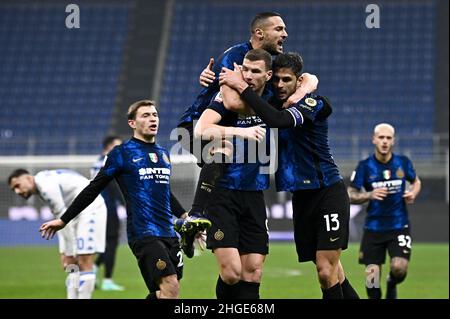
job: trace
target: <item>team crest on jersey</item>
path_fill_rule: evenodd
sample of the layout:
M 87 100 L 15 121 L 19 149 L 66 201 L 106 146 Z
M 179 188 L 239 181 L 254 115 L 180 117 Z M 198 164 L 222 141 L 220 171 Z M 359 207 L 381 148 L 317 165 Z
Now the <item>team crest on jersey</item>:
M 168 156 L 167 157 L 167 153 L 166 155 L 164 152 L 162 157 L 164 161 L 166 164 L 170 164 L 170 160 Z
M 214 237 L 217 241 L 221 241 L 224 237 L 224 234 L 220 229 L 216 231 L 214 235 Z
M 391 171 L 389 170 L 385 170 L 384 169 L 383 174 L 384 179 L 389 180 L 391 177 Z
M 317 105 L 317 101 L 315 99 L 311 98 L 306 98 L 305 101 L 306 104 L 311 107 L 315 107 Z
M 156 153 L 150 153 L 148 154 L 150 159 L 153 163 L 157 163 L 158 161 L 158 157 Z
M 399 178 L 403 178 L 405 175 L 403 170 L 401 170 L 403 169 L 399 167 L 396 172 L 396 176 Z
M 166 267 L 166 262 L 160 259 L 159 258 L 156 264 L 157 269 L 160 270 L 164 270 Z

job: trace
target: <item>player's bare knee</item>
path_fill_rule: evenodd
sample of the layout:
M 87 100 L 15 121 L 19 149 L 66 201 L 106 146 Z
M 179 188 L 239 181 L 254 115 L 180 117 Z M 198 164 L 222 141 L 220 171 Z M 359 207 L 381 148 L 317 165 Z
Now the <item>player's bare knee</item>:
M 393 275 L 396 277 L 400 278 L 406 276 L 407 271 L 408 261 L 407 259 L 398 257 L 394 257 L 391 261 L 390 269 Z
M 94 255 L 92 254 L 88 254 L 84 255 L 79 255 L 78 260 L 78 264 L 81 271 L 91 271 L 93 270 L 94 260 Z
M 226 284 L 231 285 L 236 284 L 241 278 L 241 274 L 242 272 L 240 267 L 238 267 L 231 265 L 225 265 L 221 267 L 221 269 L 220 274 L 222 279 Z
M 176 275 L 171 275 L 169 276 L 163 277 L 159 286 L 160 288 L 160 298 L 175 299 L 179 297 L 179 282 Z
M 335 284 L 338 279 L 338 263 L 333 263 L 328 260 L 324 259 L 316 262 L 317 275 L 318 273 L 319 280 L 323 287 L 329 287 Z
M 391 266 L 391 269 L 390 269 L 392 273 L 395 277 L 400 278 L 405 277 L 407 272 L 407 268 L 403 266 L 398 266 L 399 265 L 395 266 Z

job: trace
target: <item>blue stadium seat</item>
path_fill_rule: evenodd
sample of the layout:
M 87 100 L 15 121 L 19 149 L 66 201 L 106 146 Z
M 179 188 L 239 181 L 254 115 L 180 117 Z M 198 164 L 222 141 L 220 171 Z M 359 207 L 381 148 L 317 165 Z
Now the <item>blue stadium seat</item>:
M 0 129 L 12 131 L 12 136 L 6 137 L 0 136 L 0 146 L 2 155 L 26 155 L 30 150 L 26 143 L 20 142 L 27 138 L 35 138 L 40 146 L 34 149 L 35 154 L 68 154 L 72 152 L 80 154 L 97 154 L 99 147 L 98 141 L 92 143 L 92 139 L 101 139 L 107 132 L 111 120 L 118 80 L 123 58 L 123 50 L 128 31 L 129 3 L 111 5 L 95 3 L 83 5 L 82 28 L 70 30 L 65 27 L 65 4 L 17 4 L 1 5 L 0 16 L 0 46 L 2 50 L 2 56 L 0 60 L 0 98 L 1 102 L 0 123 L 5 123 Z M 68 142 L 75 137 L 77 142 L 71 149 Z M 85 133 L 79 137 L 80 131 Z M 86 126 L 87 122 L 94 125 Z

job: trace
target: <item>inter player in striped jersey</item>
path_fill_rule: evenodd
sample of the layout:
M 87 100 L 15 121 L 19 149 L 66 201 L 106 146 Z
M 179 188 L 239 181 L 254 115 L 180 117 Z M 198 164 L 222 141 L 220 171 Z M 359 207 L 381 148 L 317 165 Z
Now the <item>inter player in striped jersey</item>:
M 360 162 L 351 177 L 351 182 L 348 191 L 351 203 L 360 204 L 369 202 L 360 251 L 359 262 L 367 267 L 366 275 L 371 279 L 366 281 L 366 290 L 370 299 L 380 299 L 382 295 L 380 285 L 381 266 L 385 261 L 387 251 L 390 257 L 390 271 L 387 281 L 386 299 L 397 299 L 396 285 L 405 280 L 411 252 L 411 245 L 410 224 L 407 209 L 407 204 L 412 204 L 421 190 L 421 182 L 414 169 L 412 162 L 406 156 L 398 155 L 392 152 L 395 140 L 395 128 L 388 123 L 381 123 L 375 126 L 373 134 L 373 143 L 375 147 L 375 153 L 366 159 Z M 407 189 L 407 182 L 412 183 Z
M 265 257 L 268 253 L 268 238 L 267 219 L 263 191 L 269 187 L 269 174 L 262 172 L 263 162 L 253 154 L 249 145 L 249 140 L 263 142 L 267 133 L 260 118 L 254 115 L 243 115 L 227 110 L 224 105 L 221 97 L 218 93 L 207 109 L 202 114 L 196 126 L 194 131 L 197 136 L 207 140 L 216 139 L 221 142 L 223 138 L 233 138 L 233 147 L 232 162 L 227 163 L 223 174 L 217 183 L 218 187 L 211 197 L 210 203 L 206 207 L 205 216 L 212 221 L 212 226 L 207 232 L 207 247 L 213 251 L 219 266 L 219 275 L 216 287 L 216 295 L 218 299 L 258 299 L 263 265 Z M 262 95 L 266 82 L 271 78 L 271 55 L 263 49 L 255 49 L 248 52 L 244 57 L 243 70 L 246 80 L 258 96 Z M 262 150 L 268 150 L 266 145 Z M 259 143 L 258 148 L 263 145 Z
M 341 176 L 331 154 L 328 142 L 328 118 L 333 110 L 325 97 L 309 94 L 297 103 L 282 111 L 281 105 L 295 90 L 301 80 L 303 61 L 297 53 L 279 54 L 272 65 L 274 74 L 272 82 L 275 90 L 275 97 L 270 104 L 256 95 L 243 78 L 237 64 L 234 71 L 223 68 L 220 77 L 220 83 L 232 87 L 240 93 L 242 98 L 261 118 L 268 127 L 285 128 L 279 132 L 278 159 L 278 169 L 276 173 L 277 191 L 289 191 L 293 193 L 293 212 L 295 240 L 299 262 L 311 261 L 315 263 L 324 299 L 359 298 L 345 276 L 340 261 L 340 252 L 348 246 L 349 199 Z
M 199 178 L 192 206 L 189 212 L 189 219 L 176 221 L 176 229 L 182 233 L 182 247 L 187 257 L 192 257 L 194 253 L 192 243 L 194 239 L 194 233 L 184 231 L 190 223 L 208 226 L 202 217 L 205 206 L 215 188 L 215 184 L 224 171 L 224 164 L 213 161 L 205 164 L 202 154 L 204 144 L 197 149 L 201 152 L 197 153 L 194 144 L 194 136 L 193 131 L 194 121 L 197 121 L 212 99 L 219 91 L 218 75 L 222 67 L 232 68 L 234 63 L 242 64 L 245 54 L 253 49 L 263 49 L 275 56 L 283 52 L 283 45 L 288 36 L 285 23 L 279 13 L 273 12 L 261 12 L 254 17 L 251 23 L 251 36 L 249 41 L 234 45 L 221 54 L 214 64 L 213 58 L 200 77 L 200 84 L 205 86 L 192 105 L 185 110 L 178 124 L 178 132 L 181 144 L 184 148 L 196 156 L 202 169 Z M 298 87 L 296 91 L 291 97 L 290 104 L 299 100 L 307 93 L 316 89 L 318 81 L 314 75 L 304 74 L 303 85 Z M 225 90 L 223 98 L 224 106 L 229 110 L 237 112 L 244 111 L 240 104 L 234 103 L 234 96 L 227 92 L 227 88 L 223 86 L 219 90 Z M 273 94 L 270 86 L 262 94 L 268 98 Z
M 179 298 L 179 281 L 182 277 L 183 261 L 179 241 L 172 223 L 173 215 L 181 218 L 185 211 L 171 192 L 170 187 L 171 164 L 168 152 L 155 142 L 159 123 L 158 113 L 154 102 L 150 100 L 140 100 L 131 105 L 128 110 L 128 123 L 134 132 L 131 139 L 116 147 L 108 154 L 105 164 L 93 180 L 77 197 L 72 204 L 60 218 L 43 224 L 40 229 L 43 237 L 49 238 L 65 226 L 99 195 L 102 190 L 115 178 L 126 200 L 128 243 L 138 262 L 141 273 L 150 292 L 147 299 Z
M 66 282 L 67 299 L 90 299 L 95 286 L 94 259 L 96 253 L 101 253 L 105 252 L 106 219 L 107 212 L 104 200 L 101 196 L 95 196 L 90 203 L 81 210 L 79 216 L 66 228 L 58 234 L 59 250 L 63 266 L 68 275 Z M 89 184 L 89 180 L 75 171 L 65 169 L 41 171 L 34 176 L 24 169 L 17 169 L 9 176 L 8 181 L 11 189 L 20 196 L 26 199 L 33 195 L 37 195 L 43 202 L 49 206 L 55 217 L 59 218 L 82 190 Z

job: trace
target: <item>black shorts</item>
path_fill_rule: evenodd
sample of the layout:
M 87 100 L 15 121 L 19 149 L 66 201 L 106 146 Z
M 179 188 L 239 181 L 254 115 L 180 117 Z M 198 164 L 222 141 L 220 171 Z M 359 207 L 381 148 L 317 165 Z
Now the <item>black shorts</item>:
M 207 153 L 207 150 L 204 151 L 205 146 L 210 142 L 205 140 L 194 139 L 193 126 L 193 122 L 184 123 L 177 127 L 178 141 L 180 143 L 181 147 L 193 155 L 197 158 L 197 165 L 201 167 L 205 164 L 204 159 Z
M 404 228 L 404 229 L 386 232 L 374 232 L 366 230 L 364 232 L 360 248 L 359 259 L 360 264 L 368 265 L 373 264 L 380 265 L 385 263 L 386 257 L 386 250 L 389 254 L 390 258 L 397 257 L 401 257 L 409 260 L 411 255 L 411 243 L 410 228 Z
M 156 237 L 150 236 L 131 243 L 129 245 L 138 262 L 141 273 L 150 292 L 158 291 L 161 278 L 167 276 L 176 274 L 179 281 L 182 277 L 183 269 L 183 264 L 182 253 L 180 247 L 179 239 L 175 237 L 174 238 Z
M 330 186 L 318 189 L 294 191 L 292 200 L 293 210 L 294 234 L 298 258 L 299 262 L 312 261 L 316 261 L 316 252 L 319 250 L 331 250 L 346 249 L 348 245 L 349 229 L 349 220 L 350 208 L 348 195 L 343 181 L 340 181 Z
M 252 253 L 256 253 L 264 255 L 268 255 L 268 238 L 267 217 L 263 191 L 246 191 L 225 189 L 220 187 L 213 192 L 206 211 L 205 216 L 211 220 L 212 224 L 211 228 L 207 231 L 207 248 L 213 250 L 217 248 L 237 248 L 241 254 Z

